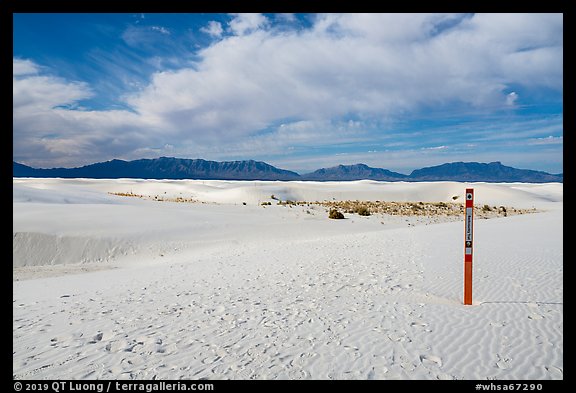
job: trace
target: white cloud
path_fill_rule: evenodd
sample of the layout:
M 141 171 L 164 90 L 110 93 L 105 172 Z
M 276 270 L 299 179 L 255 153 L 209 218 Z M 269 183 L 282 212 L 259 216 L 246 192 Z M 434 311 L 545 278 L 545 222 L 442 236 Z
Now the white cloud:
M 207 26 L 201 28 L 200 31 L 201 31 L 213 37 L 217 38 L 221 37 L 224 31 L 220 22 L 214 21 L 210 21 Z
M 296 21 L 297 19 L 294 13 L 278 13 L 277 15 L 276 13 L 276 18 L 280 20 L 288 23 L 292 23 Z
M 36 64 L 29 60 L 23 59 L 18 59 L 14 58 L 13 61 L 13 76 L 21 76 L 35 74 L 39 73 L 39 68 Z
M 19 78 L 13 78 L 13 111 L 15 115 L 21 115 L 25 116 L 32 113 L 50 110 L 58 106 L 72 105 L 81 100 L 92 97 L 92 93 L 89 87 L 84 82 L 68 82 L 60 78 L 42 75 L 27 74 L 23 79 L 21 73 Z
M 125 29 L 121 36 L 124 42 L 131 47 L 144 48 L 149 48 L 161 42 L 166 42 L 171 33 L 167 28 L 160 26 L 155 26 L 131 25 Z
M 79 103 L 94 96 L 88 85 L 82 82 L 70 81 L 50 75 L 26 74 L 13 78 L 13 127 L 14 137 L 13 152 L 14 156 L 31 164 L 46 165 L 69 165 L 73 163 L 87 163 L 124 154 L 135 146 L 154 142 L 152 135 L 138 132 L 140 127 L 151 131 L 155 125 L 148 118 L 144 124 L 142 117 L 130 112 L 118 110 L 100 111 L 82 110 Z M 30 68 L 40 70 L 39 66 L 30 61 Z M 21 61 L 14 58 L 15 68 Z
M 550 135 L 546 137 L 536 138 L 531 139 L 526 143 L 529 145 L 559 145 L 563 144 L 563 136 L 554 136 Z
M 243 13 L 239 14 L 230 14 L 234 17 L 229 23 L 229 28 L 232 33 L 241 36 L 254 31 L 268 24 L 268 19 L 264 15 L 256 13 Z
M 531 53 L 525 46 L 534 44 L 533 36 L 511 35 L 515 30 L 509 28 L 506 40 L 491 31 L 480 30 L 491 16 L 480 16 L 481 23 L 472 18 L 430 15 L 401 16 L 349 14 L 320 16 L 311 31 L 276 34 L 272 31 L 259 29 L 264 21 L 257 16 L 242 14 L 231 21 L 235 31 L 246 35 L 226 38 L 200 51 L 201 60 L 197 68 L 155 73 L 148 88 L 130 98 L 129 103 L 139 111 L 164 119 L 171 128 L 182 130 L 183 135 L 215 133 L 225 129 L 229 136 L 248 135 L 285 118 L 316 120 L 336 118 L 352 113 L 381 118 L 432 106 L 467 105 L 473 107 L 492 107 L 510 102 L 513 96 L 506 96 L 505 89 L 509 81 L 519 83 L 517 72 L 506 65 L 520 51 Z M 536 84 L 556 88 L 561 77 L 561 63 L 535 62 L 536 70 L 524 70 L 523 74 L 538 73 L 546 76 L 521 80 L 524 85 Z M 456 20 L 461 23 L 439 33 L 434 29 L 435 23 Z M 400 19 L 404 23 L 391 23 Z
M 515 92 L 510 92 L 506 97 L 506 104 L 509 106 L 514 106 L 516 102 L 518 99 L 518 94 Z
M 42 74 L 38 65 L 28 60 L 13 59 L 14 81 L 15 154 L 31 157 L 26 151 L 26 143 L 42 147 L 45 156 L 55 158 L 58 143 L 65 147 L 71 161 L 100 154 L 119 157 L 169 150 L 187 156 L 205 154 L 209 159 L 242 152 L 256 156 L 258 152 L 285 152 L 287 147 L 305 148 L 325 144 L 368 142 L 376 129 L 365 124 L 385 122 L 398 116 L 409 116 L 431 108 L 450 111 L 454 108 L 485 111 L 515 105 L 518 93 L 509 93 L 512 85 L 527 88 L 545 88 L 562 92 L 562 15 L 489 14 L 485 15 L 419 14 L 336 14 L 318 15 L 310 29 L 276 30 L 262 14 L 235 14 L 227 26 L 233 36 L 223 36 L 223 25 L 213 20 L 200 31 L 221 39 L 198 51 L 194 67 L 153 73 L 146 86 L 126 98 L 126 103 L 133 111 L 89 111 L 53 109 L 58 106 L 73 107 L 91 95 L 86 84 L 53 78 Z M 130 45 L 136 46 L 155 43 L 151 28 L 137 27 L 126 29 L 122 38 Z M 358 126 L 344 125 L 350 116 L 358 121 Z M 101 143 L 112 147 L 108 151 L 95 146 Z M 41 139 L 51 131 L 60 136 Z M 430 146 L 443 146 L 445 142 L 433 141 Z M 19 135 L 27 135 L 24 144 Z M 158 58 L 158 68 L 164 63 Z
M 165 35 L 170 35 L 170 31 L 166 28 L 161 26 L 151 26 L 151 30 L 158 32 Z

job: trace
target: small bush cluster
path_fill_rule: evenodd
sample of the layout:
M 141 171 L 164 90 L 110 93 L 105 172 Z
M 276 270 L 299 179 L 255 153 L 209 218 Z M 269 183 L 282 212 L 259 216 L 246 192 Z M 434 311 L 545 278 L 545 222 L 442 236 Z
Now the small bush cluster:
M 332 219 L 343 219 L 345 218 L 343 214 L 339 211 L 335 209 L 330 209 L 329 214 L 329 218 Z

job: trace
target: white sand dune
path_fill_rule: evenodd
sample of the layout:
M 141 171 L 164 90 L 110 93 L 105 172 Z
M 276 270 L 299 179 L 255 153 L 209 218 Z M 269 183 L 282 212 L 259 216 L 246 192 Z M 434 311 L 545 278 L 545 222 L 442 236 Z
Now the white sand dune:
M 13 249 L 14 266 L 13 307 L 13 376 L 24 379 L 179 379 L 545 379 L 563 379 L 563 184 L 414 183 L 352 182 L 348 183 L 102 180 L 80 179 L 14 179 Z M 451 202 L 456 195 L 462 202 L 466 186 L 475 188 L 476 203 L 540 209 L 539 213 L 475 221 L 474 306 L 462 306 L 463 256 L 463 223 L 433 218 L 372 215 L 366 218 L 348 213 L 346 220 L 329 220 L 324 208 L 317 206 L 259 206 L 260 202 L 271 201 L 271 195 L 283 200 L 366 200 Z M 108 192 L 124 192 L 168 198 L 185 197 L 208 203 L 175 203 L 116 196 Z

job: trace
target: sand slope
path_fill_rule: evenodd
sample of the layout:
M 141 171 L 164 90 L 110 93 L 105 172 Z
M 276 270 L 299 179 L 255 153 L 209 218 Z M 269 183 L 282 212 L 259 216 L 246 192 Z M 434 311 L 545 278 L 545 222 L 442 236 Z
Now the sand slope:
M 462 306 L 463 223 L 404 218 L 351 216 L 343 221 L 328 220 L 323 208 L 306 213 L 306 207 L 257 206 L 259 201 L 275 193 L 277 197 L 304 200 L 336 198 L 445 201 L 469 185 L 456 183 L 395 183 L 183 182 L 32 180 L 14 180 L 14 248 L 22 261 L 30 261 L 31 279 L 13 282 L 13 373 L 15 378 L 236 379 L 563 379 L 563 275 L 562 185 L 474 184 L 478 202 L 545 209 L 542 213 L 475 221 L 474 306 Z M 124 192 L 128 186 L 135 193 L 188 193 L 219 204 L 176 204 L 110 196 L 106 192 Z M 53 263 L 69 267 L 108 266 L 116 269 L 63 275 L 41 278 L 43 268 Z

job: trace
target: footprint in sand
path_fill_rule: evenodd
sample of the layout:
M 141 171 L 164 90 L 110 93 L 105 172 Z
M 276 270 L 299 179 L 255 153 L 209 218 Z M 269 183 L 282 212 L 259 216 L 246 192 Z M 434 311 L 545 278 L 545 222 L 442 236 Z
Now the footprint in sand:
M 120 340 L 118 341 L 114 341 L 110 342 L 106 345 L 105 350 L 109 352 L 118 352 L 128 347 L 129 343 L 125 340 Z
M 441 357 L 435 355 L 423 354 L 425 355 L 420 355 L 420 361 L 425 365 L 429 365 L 433 366 L 442 367 L 442 361 Z
M 562 379 L 563 377 L 563 369 L 553 366 L 545 366 L 546 371 L 554 378 L 557 379 Z
M 202 363 L 205 364 L 211 364 L 215 363 L 221 359 L 219 356 L 208 356 L 208 357 L 201 360 Z
M 502 357 L 498 354 L 497 353 L 498 361 L 496 362 L 496 366 L 501 369 L 503 369 L 505 370 L 510 368 L 512 366 L 508 363 L 510 363 L 512 359 L 510 358 Z
M 412 340 L 407 336 L 405 331 L 393 331 L 389 333 L 388 332 L 388 337 L 391 341 L 400 342 L 412 342 Z
M 431 330 L 425 328 L 429 325 L 428 324 L 424 322 L 420 322 L 416 321 L 418 322 L 413 322 L 409 325 L 412 327 L 424 329 L 427 332 L 431 332 Z
M 89 341 L 90 344 L 94 344 L 101 341 L 103 337 L 103 333 L 98 333 L 93 337 L 91 341 Z

